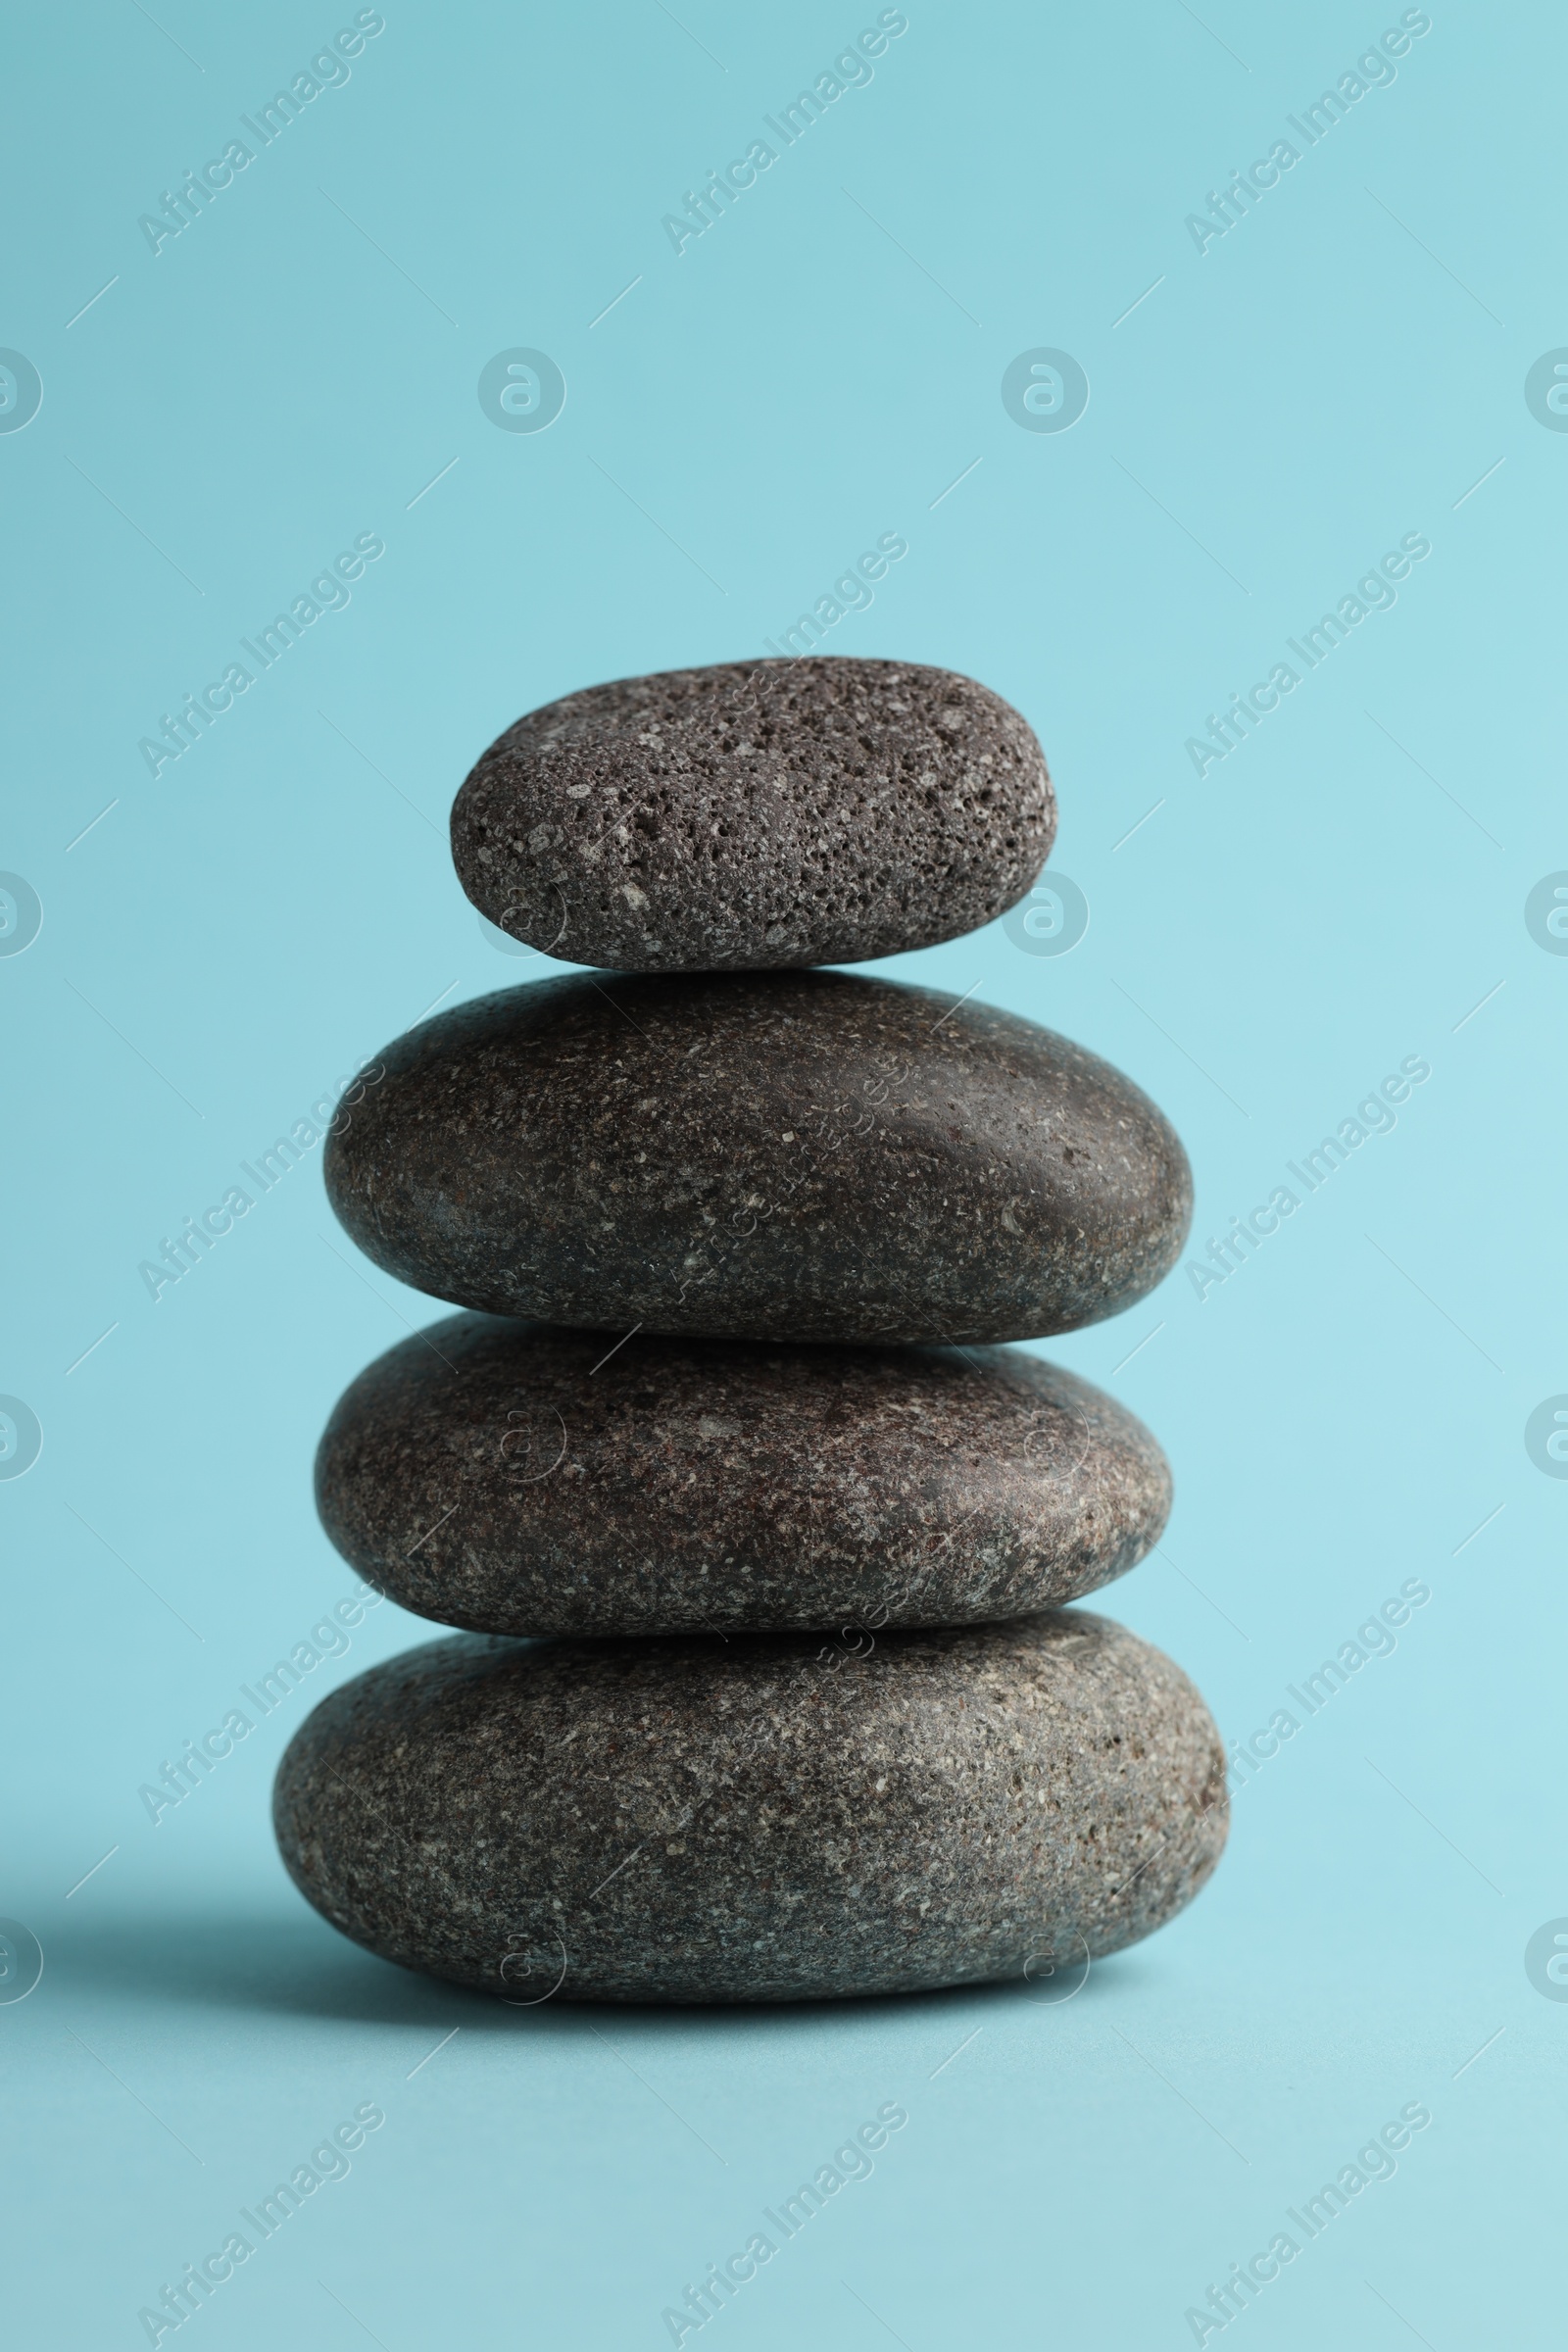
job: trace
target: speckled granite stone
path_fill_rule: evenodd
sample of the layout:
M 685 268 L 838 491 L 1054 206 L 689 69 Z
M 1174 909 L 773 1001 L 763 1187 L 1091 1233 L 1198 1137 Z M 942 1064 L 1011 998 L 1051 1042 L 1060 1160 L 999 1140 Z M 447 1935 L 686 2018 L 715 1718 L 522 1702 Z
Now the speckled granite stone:
M 680 670 L 591 687 L 523 716 L 485 753 L 460 791 L 451 815 L 452 854 L 466 893 L 487 917 L 519 940 L 572 961 L 642 971 L 780 967 L 859 960 L 931 945 L 982 926 L 1023 897 L 1046 858 L 1055 828 L 1055 803 L 1039 743 L 1017 710 L 975 681 L 941 668 L 880 661 L 808 658 Z
M 335 1122 L 324 1154 L 328 1198 L 354 1240 L 389 1273 L 453 1303 L 584 1328 L 794 1341 L 982 1343 L 1063 1332 L 1116 1312 L 1149 1292 L 1175 1263 L 1191 1213 L 1191 1174 L 1180 1142 L 1150 1099 L 1111 1066 L 1056 1034 L 971 1000 L 837 972 L 643 978 L 572 976 L 501 992 L 430 1019 L 387 1049 Z
M 608 1337 L 462 1314 L 403 1343 L 359 1376 L 333 1412 L 317 1458 L 317 1500 L 326 1532 L 343 1555 L 401 1605 L 444 1623 L 488 1633 L 618 1635 L 981 1622 L 1069 1600 L 1096 1590 L 1143 1558 L 1162 1530 L 1171 1500 L 1168 1465 L 1135 1417 L 1089 1384 L 1017 1350 L 845 1349 L 635 1337 L 605 1359 Z
M 1226 1829 L 1225 1755 L 1200 1697 L 1171 1660 L 1112 1622 L 1077 1610 L 982 1628 L 885 1635 L 862 1656 L 812 1636 L 527 1644 L 466 1635 L 403 1654 L 351 1681 L 320 1704 L 291 1741 L 277 1776 L 273 1816 L 284 1860 L 299 1888 L 336 1927 L 387 1958 L 518 2000 L 760 2001 L 913 1990 L 1064 1972 L 1142 1938 L 1189 1901 L 1216 1865 Z

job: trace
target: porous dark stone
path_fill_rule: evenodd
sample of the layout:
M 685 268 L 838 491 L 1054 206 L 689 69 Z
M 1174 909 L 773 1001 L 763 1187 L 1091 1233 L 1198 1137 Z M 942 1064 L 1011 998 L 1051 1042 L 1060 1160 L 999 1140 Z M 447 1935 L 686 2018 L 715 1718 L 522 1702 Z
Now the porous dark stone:
M 1162 1531 L 1170 1501 L 1169 1468 L 1152 1436 L 1130 1413 L 1088 1383 L 1016 1350 L 848 1349 L 635 1337 L 607 1357 L 608 1337 L 462 1314 L 402 1343 L 359 1376 L 335 1408 L 317 1456 L 317 1500 L 328 1537 L 360 1571 L 400 1604 L 439 1622 L 489 1633 L 600 1635 L 973 1623 L 1041 1608 L 1093 1592 L 1142 1559 Z
M 1191 1215 L 1191 1174 L 1180 1142 L 1150 1099 L 1111 1066 L 1058 1035 L 972 1000 L 836 972 L 642 978 L 572 976 L 501 992 L 436 1016 L 397 1041 L 352 1087 L 324 1149 L 327 1193 L 346 1229 L 373 1260 L 404 1281 L 459 1305 L 585 1328 L 791 1341 L 980 1343 L 1042 1336 L 1098 1321 L 1145 1296 L 1175 1263 Z
M 858 960 L 928 946 L 982 926 L 1025 895 L 1049 853 L 1055 826 L 1054 797 L 1038 741 L 1020 714 L 988 688 L 948 669 L 893 662 L 818 658 L 738 662 L 616 681 L 568 696 L 519 719 L 483 756 L 460 791 L 450 820 L 453 857 L 466 893 L 489 919 L 519 940 L 562 958 L 624 970 L 746 969 Z
M 1029 1977 L 1039 1997 L 1061 1997 L 1090 1962 L 1144 1937 L 1191 1899 L 1217 1863 L 1227 1820 L 1224 1751 L 1201 1698 L 1170 1659 L 1110 1621 L 1071 1609 L 981 1628 L 886 1634 L 864 1655 L 810 1635 L 528 1644 L 464 1635 L 384 1662 L 328 1696 L 289 1743 L 275 1784 L 274 1821 L 284 1862 L 304 1894 L 341 1931 L 387 1958 L 518 2000 L 764 2001 L 921 1989 Z

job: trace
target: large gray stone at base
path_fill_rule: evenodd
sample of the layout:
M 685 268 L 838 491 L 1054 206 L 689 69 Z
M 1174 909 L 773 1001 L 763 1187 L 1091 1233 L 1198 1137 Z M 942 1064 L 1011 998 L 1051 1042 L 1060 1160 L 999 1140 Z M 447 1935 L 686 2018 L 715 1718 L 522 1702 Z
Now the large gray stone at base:
M 394 1600 L 443 1624 L 511 1635 L 658 1633 L 979 1622 L 1070 1600 L 1099 1588 L 1142 1559 L 1161 1532 L 1171 1500 L 1169 1472 L 1155 1441 L 1130 1413 L 1087 1383 L 1017 1350 L 850 1349 L 636 1337 L 612 1350 L 608 1337 L 462 1314 L 405 1341 L 359 1376 L 335 1407 L 317 1457 L 317 1496 L 324 1528 L 340 1551 Z
M 816 657 L 721 664 L 616 681 L 570 695 L 522 717 L 486 751 L 458 795 L 450 820 L 453 856 L 465 891 L 485 915 L 519 941 L 575 962 L 638 971 L 779 967 L 853 961 L 929 946 L 983 926 L 1024 895 L 1046 858 L 1054 830 L 1055 801 L 1038 741 L 1018 711 L 972 678 L 923 664 Z
M 1227 1824 L 1224 1753 L 1203 1702 L 1173 1661 L 1110 1621 L 1071 1609 L 990 1627 L 883 1636 L 862 1655 L 809 1636 L 526 1644 L 466 1635 L 402 1655 L 350 1682 L 318 1706 L 288 1746 L 276 1780 L 273 1816 L 284 1862 L 302 1891 L 337 1928 L 387 1958 L 518 2000 L 762 2001 L 906 1991 L 1066 1972 L 1144 1937 L 1191 1899 L 1215 1867 Z
M 1006 1011 L 939 992 L 831 971 L 642 978 L 575 976 L 506 990 L 437 1015 L 394 1043 L 357 1084 L 333 1124 L 323 1158 L 328 1197 L 352 1238 L 388 1272 L 454 1304 L 580 1327 L 787 1341 L 979 1343 L 1045 1336 L 1106 1317 L 1144 1296 L 1175 1263 L 1191 1213 L 1191 1175 L 1182 1146 L 1155 1105 L 1121 1072 L 1068 1040 Z

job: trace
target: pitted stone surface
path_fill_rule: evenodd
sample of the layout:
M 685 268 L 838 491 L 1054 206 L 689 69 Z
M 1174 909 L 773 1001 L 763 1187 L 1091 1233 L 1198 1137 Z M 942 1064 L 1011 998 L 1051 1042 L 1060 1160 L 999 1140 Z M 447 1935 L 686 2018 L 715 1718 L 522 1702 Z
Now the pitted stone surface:
M 1193 1897 L 1217 1863 L 1227 1821 L 1224 1752 L 1202 1700 L 1172 1661 L 1111 1621 L 1071 1609 L 983 1628 L 886 1634 L 863 1655 L 809 1636 L 526 1644 L 465 1635 L 388 1660 L 334 1692 L 310 1716 L 284 1754 L 273 1798 L 283 1859 L 303 1893 L 340 1930 L 387 1958 L 517 2000 L 763 2001 L 923 1989 L 1027 1976 L 1054 1989 L 1076 1968 L 1146 1936 Z
M 988 688 L 947 669 L 892 662 L 812 658 L 680 670 L 594 686 L 523 716 L 487 750 L 460 791 L 451 815 L 452 854 L 466 893 L 489 919 L 519 940 L 565 959 L 624 970 L 742 969 L 860 960 L 932 945 L 984 925 L 1025 895 L 1048 855 L 1055 829 L 1055 801 L 1038 741 L 1020 714 Z
M 328 1197 L 350 1234 L 375 1261 L 407 1283 L 459 1305 L 586 1328 L 791 1341 L 978 1343 L 1044 1336 L 1102 1319 L 1147 1294 L 1175 1263 L 1191 1214 L 1191 1175 L 1181 1144 L 1152 1101 L 1110 1065 L 1053 1032 L 972 1000 L 836 972 L 646 978 L 572 976 L 501 992 L 432 1018 L 393 1044 L 354 1088 L 324 1151 Z
M 1091 1592 L 1135 1564 L 1159 1537 L 1170 1506 L 1170 1473 L 1155 1441 L 1132 1415 L 1088 1383 L 1017 1350 L 842 1349 L 634 1337 L 606 1359 L 607 1336 L 461 1314 L 404 1342 L 361 1374 L 336 1406 L 317 1455 L 317 1499 L 325 1530 L 342 1554 L 401 1605 L 439 1622 L 487 1633 L 613 1635 L 972 1623 L 1038 1609 Z

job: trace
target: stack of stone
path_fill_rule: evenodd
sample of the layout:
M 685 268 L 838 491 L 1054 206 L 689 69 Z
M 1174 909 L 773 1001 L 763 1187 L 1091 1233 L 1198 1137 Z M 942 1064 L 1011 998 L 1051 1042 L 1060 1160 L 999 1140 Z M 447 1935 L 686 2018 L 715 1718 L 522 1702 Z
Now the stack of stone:
M 1038 743 L 1016 710 L 961 675 L 906 663 L 808 660 L 722 665 L 596 687 L 524 717 L 480 760 L 454 806 L 453 854 L 468 897 L 513 938 L 593 968 L 486 996 L 399 1038 L 350 1092 L 325 1154 L 334 1210 L 380 1268 L 466 1310 L 396 1347 L 347 1390 L 321 1441 L 317 1489 L 324 1527 L 345 1557 L 404 1607 L 466 1630 L 351 1681 L 312 1714 L 283 1758 L 274 1807 L 283 1859 L 304 1893 L 337 1928 L 389 1958 L 519 2000 L 749 2001 L 903 1991 L 1024 1976 L 1058 1986 L 1173 1915 L 1212 1872 L 1225 1836 L 1224 1754 L 1199 1693 L 1160 1651 L 1071 1602 L 1135 1565 L 1164 1527 L 1170 1475 L 1153 1438 L 1108 1396 L 1006 1343 L 1083 1327 L 1141 1298 L 1175 1263 L 1191 1211 L 1186 1154 L 1156 1106 L 1114 1068 L 1052 1032 L 964 997 L 825 969 L 957 938 L 1020 900 L 1052 845 L 1055 803 Z

